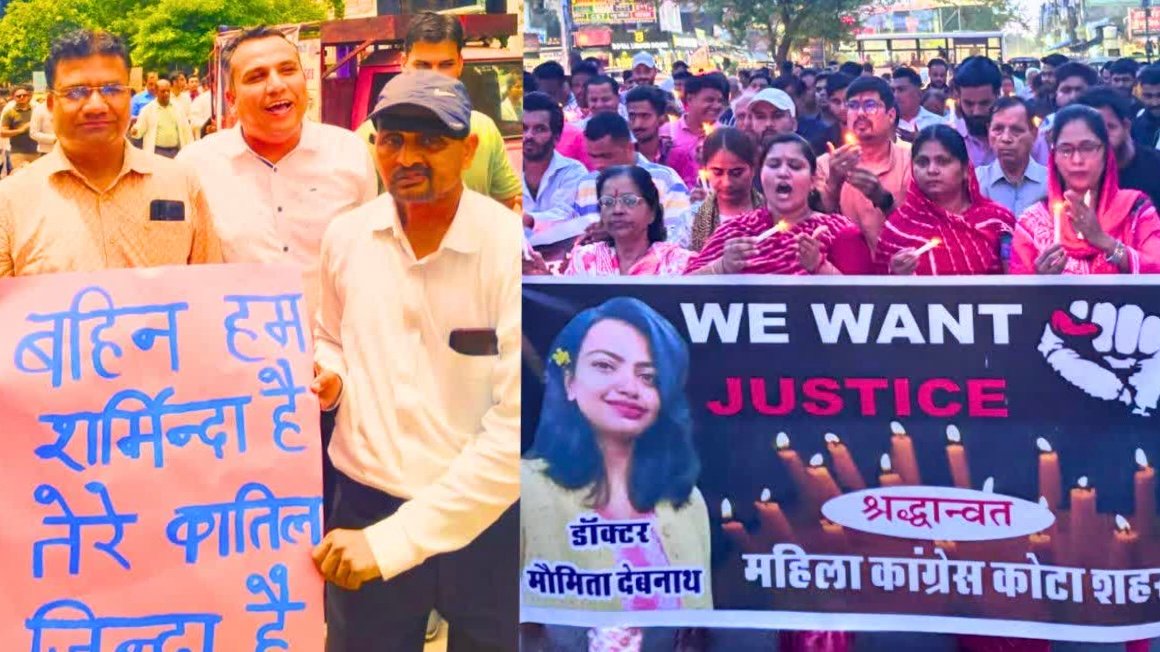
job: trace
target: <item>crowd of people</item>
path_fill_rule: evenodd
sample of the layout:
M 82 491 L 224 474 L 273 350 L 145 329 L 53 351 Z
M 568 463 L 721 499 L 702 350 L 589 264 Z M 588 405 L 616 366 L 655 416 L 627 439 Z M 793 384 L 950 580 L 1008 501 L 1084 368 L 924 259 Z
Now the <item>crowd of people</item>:
M 383 86 L 363 133 L 309 120 L 307 80 L 297 46 L 274 26 L 242 30 L 221 50 L 223 98 L 237 124 L 215 131 L 198 110 L 210 94 L 196 79 L 147 77 L 144 92 L 130 88 L 131 57 L 121 37 L 83 28 L 55 38 L 44 66 L 47 86 L 44 108 L 56 139 L 42 156 L 24 155 L 25 123 L 32 119 L 31 89 L 19 86 L 2 121 L 19 168 L 0 182 L 0 278 L 59 273 L 93 274 L 116 269 L 230 263 L 288 266 L 301 272 L 303 292 L 295 313 L 314 334 L 314 379 L 302 382 L 318 397 L 321 413 L 297 412 L 298 423 L 317 418 L 323 435 L 326 534 L 312 554 L 326 585 L 327 650 L 422 649 L 436 610 L 450 623 L 448 649 L 516 649 L 519 461 L 520 298 L 518 182 L 493 119 L 476 113 L 459 73 L 463 70 L 464 28 L 457 16 L 423 12 L 410 17 L 400 73 Z
M 871 67 L 851 62 L 817 71 L 787 64 L 776 77 L 768 70 L 744 71 L 733 79 L 717 71 L 693 76 L 678 63 L 666 87 L 656 83 L 658 72 L 651 55 L 639 54 L 623 84 L 590 62 L 581 62 L 568 77 L 557 62 L 542 63 L 528 75 L 524 100 L 524 271 L 525 275 L 844 274 L 921 275 L 1146 273 L 1160 272 L 1160 177 L 1151 172 L 1160 161 L 1160 65 L 1142 66 L 1130 58 L 1111 62 L 1100 70 L 1054 53 L 1020 80 L 1008 65 L 975 55 L 952 66 L 940 58 L 928 63 L 926 86 L 917 70 L 901 66 L 879 77 Z
M 741 274 L 846 275 L 1142 274 L 1160 272 L 1160 221 L 1155 206 L 1160 197 L 1160 68 L 1121 58 L 1099 70 L 1054 53 L 1020 80 L 1010 67 L 977 55 L 952 66 L 940 58 L 928 63 L 926 85 L 918 71 L 902 66 L 878 77 L 871 66 L 851 62 L 817 70 L 786 64 L 776 77 L 768 70 L 745 71 L 734 79 L 716 71 L 694 76 L 678 63 L 667 87 L 658 84 L 653 57 L 641 53 L 621 82 L 587 61 L 574 66 L 570 76 L 555 62 L 541 63 L 528 75 L 524 100 L 524 274 L 581 276 Z M 853 635 L 836 631 L 781 634 L 781 650 L 853 650 Z M 642 650 L 644 631 L 633 628 L 588 629 L 589 652 Z M 1049 650 L 1047 641 L 960 636 L 961 650 Z M 676 649 L 703 649 L 705 630 L 679 630 Z

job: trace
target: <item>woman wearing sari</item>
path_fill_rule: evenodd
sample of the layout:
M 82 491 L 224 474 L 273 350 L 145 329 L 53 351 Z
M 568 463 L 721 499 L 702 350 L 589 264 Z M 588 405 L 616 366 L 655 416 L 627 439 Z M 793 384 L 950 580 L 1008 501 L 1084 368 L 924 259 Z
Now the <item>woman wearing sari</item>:
M 1160 273 L 1160 218 L 1144 192 L 1119 188 L 1117 166 L 1101 114 L 1086 106 L 1074 105 L 1058 112 L 1050 135 L 1054 146 L 1049 160 L 1048 197 L 1026 210 L 1019 220 L 1013 242 L 1014 252 L 1010 273 L 1021 274 L 1125 274 Z
M 1015 218 L 1011 211 L 983 196 L 980 191 L 963 137 L 947 125 L 934 125 L 921 130 L 912 147 L 912 180 L 903 204 L 888 217 L 878 241 L 875 260 L 878 273 L 900 275 L 975 275 L 1003 273 L 1005 264 L 1004 243 L 1009 241 Z
M 792 275 L 825 274 L 864 274 L 870 271 L 870 254 L 857 226 L 845 216 L 821 214 L 816 208 L 819 204 L 813 184 L 816 171 L 816 158 L 807 141 L 794 133 L 772 137 L 762 158 L 761 183 L 765 200 L 757 209 L 722 222 L 687 268 L 686 274 L 769 274 Z
M 663 207 L 660 202 L 659 193 L 648 171 L 638 166 L 616 166 L 607 169 L 598 176 L 596 186 L 599 199 L 600 220 L 607 239 L 575 246 L 570 256 L 570 263 L 562 274 L 572 276 L 657 275 L 681 275 L 693 253 L 677 245 L 666 241 Z M 545 275 L 551 273 L 538 253 L 525 251 L 524 275 Z
M 691 250 L 699 251 L 722 223 L 735 217 L 751 212 L 763 204 L 762 196 L 754 189 L 754 175 L 758 152 L 755 141 L 741 130 L 732 128 L 720 128 L 707 138 L 703 147 L 705 165 L 702 173 L 713 192 L 702 204 L 694 217 L 691 229 Z

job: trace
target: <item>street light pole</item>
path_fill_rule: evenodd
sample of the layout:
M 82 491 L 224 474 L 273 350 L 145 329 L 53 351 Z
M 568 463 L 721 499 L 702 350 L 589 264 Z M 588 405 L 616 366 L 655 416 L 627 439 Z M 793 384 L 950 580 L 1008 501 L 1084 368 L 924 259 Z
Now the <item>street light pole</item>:
M 1151 0 L 1141 0 L 1141 5 L 1145 13 L 1145 33 L 1146 45 L 1145 47 L 1147 64 L 1151 65 L 1152 47 L 1150 28 L 1150 10 Z

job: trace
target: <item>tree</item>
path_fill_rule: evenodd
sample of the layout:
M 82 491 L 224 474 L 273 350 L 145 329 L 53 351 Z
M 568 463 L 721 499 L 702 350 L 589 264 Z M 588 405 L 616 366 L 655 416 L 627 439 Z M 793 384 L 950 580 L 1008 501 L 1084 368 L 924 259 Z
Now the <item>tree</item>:
M 838 41 L 849 37 L 857 20 L 857 13 L 865 4 L 863 0 L 751 0 L 739 3 L 734 0 L 701 0 L 704 10 L 721 14 L 721 24 L 733 33 L 740 42 L 744 43 L 749 29 L 754 28 L 763 29 L 769 42 L 770 52 L 778 62 L 787 59 L 791 50 L 804 44 L 809 38 L 820 38 L 832 41 Z
M 279 24 L 317 21 L 325 18 L 329 4 L 318 0 L 160 0 L 137 24 L 132 55 L 135 64 L 143 66 L 148 70 L 166 70 L 179 67 L 187 69 L 204 66 L 213 48 L 214 36 L 219 26 L 247 27 L 265 24 Z

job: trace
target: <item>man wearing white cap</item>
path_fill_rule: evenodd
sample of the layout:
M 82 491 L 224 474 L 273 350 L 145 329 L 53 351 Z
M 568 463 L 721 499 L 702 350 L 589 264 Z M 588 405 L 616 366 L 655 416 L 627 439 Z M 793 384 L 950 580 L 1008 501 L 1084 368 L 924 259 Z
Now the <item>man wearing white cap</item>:
M 644 52 L 640 52 L 633 57 L 631 66 L 633 85 L 636 87 L 644 85 L 654 85 L 657 74 L 657 68 L 654 57 L 650 53 Z
M 795 132 L 797 127 L 795 102 L 787 93 L 782 90 L 774 88 L 767 88 L 756 94 L 748 106 L 750 131 L 760 145 L 766 138 L 779 134 Z

